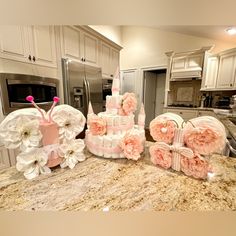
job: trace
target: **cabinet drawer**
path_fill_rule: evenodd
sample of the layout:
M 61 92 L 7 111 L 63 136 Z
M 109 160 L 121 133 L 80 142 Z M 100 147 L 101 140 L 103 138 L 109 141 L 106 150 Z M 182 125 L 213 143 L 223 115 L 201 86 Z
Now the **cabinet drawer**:
M 186 110 L 172 109 L 168 109 L 168 112 L 171 112 L 176 114 L 182 117 L 185 121 L 193 118 L 197 117 L 198 113 L 197 111 L 193 110 Z
M 212 111 L 199 111 L 198 114 L 198 116 L 211 116 L 216 117 L 215 113 Z

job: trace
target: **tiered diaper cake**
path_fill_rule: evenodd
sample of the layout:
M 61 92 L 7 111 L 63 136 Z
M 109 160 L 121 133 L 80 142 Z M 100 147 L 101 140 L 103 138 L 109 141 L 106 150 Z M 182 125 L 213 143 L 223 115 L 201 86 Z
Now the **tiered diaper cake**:
M 118 71 L 113 81 L 112 90 L 112 95 L 106 97 L 106 111 L 95 115 L 93 111 L 91 103 L 89 105 L 87 121 L 88 123 L 88 128 L 86 131 L 86 144 L 89 151 L 95 155 L 106 158 L 125 158 L 137 160 L 141 157 L 141 153 L 143 152 L 145 143 L 145 133 L 144 129 L 145 121 L 145 114 L 143 104 L 141 106 L 140 112 L 138 116 L 138 124 L 135 126 L 134 117 L 134 113 L 136 109 L 137 103 L 134 93 L 126 93 L 123 95 L 119 95 L 119 89 L 120 83 Z

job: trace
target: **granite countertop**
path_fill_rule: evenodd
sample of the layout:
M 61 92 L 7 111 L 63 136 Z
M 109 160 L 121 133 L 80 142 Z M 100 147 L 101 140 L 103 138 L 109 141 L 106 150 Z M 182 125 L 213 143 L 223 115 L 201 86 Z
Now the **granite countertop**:
M 216 175 L 209 177 L 209 181 L 203 181 L 190 178 L 181 173 L 170 170 L 164 170 L 151 164 L 148 152 L 148 146 L 153 144 L 150 142 L 146 142 L 146 149 L 142 159 L 136 162 L 124 159 L 111 160 L 96 157 L 86 151 L 87 160 L 79 164 L 72 170 L 68 169 L 54 168 L 51 175 L 44 176 L 42 175 L 35 179 L 30 181 L 25 179 L 22 173 L 17 172 L 14 167 L 0 171 L 0 210 L 57 210 L 61 211 L 82 210 L 120 210 L 118 211 L 131 210 L 181 211 L 190 210 L 236 210 L 236 159 L 224 157 L 220 155 L 212 155 L 211 162 Z

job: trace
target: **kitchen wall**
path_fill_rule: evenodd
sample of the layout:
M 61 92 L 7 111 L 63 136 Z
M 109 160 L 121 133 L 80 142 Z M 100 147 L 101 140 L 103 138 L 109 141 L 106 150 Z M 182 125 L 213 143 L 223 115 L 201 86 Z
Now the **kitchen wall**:
M 156 28 L 147 27 L 131 26 L 122 26 L 122 47 L 120 63 L 121 63 L 121 69 L 139 68 L 150 66 L 166 65 L 167 61 L 167 57 L 165 56 L 165 52 L 170 51 L 177 51 L 175 52 L 187 51 L 200 48 L 204 46 L 215 45 L 213 52 L 217 52 L 234 47 L 236 47 L 236 43 L 234 44 L 226 43 L 211 39 L 192 36 L 166 31 L 160 30 Z
M 122 37 L 121 26 L 117 26 L 101 25 L 88 25 L 92 28 L 103 35 L 111 40 L 116 43 L 120 45 L 122 45 Z

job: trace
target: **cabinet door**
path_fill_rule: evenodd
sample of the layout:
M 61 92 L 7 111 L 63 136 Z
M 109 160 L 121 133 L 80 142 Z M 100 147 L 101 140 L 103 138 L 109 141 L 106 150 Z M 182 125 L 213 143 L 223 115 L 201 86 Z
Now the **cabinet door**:
M 110 65 L 110 56 L 111 50 L 110 46 L 102 42 L 101 47 L 101 61 L 102 73 L 103 77 L 107 77 L 110 78 L 111 76 L 110 70 L 111 72 Z
M 183 70 L 185 69 L 186 65 L 186 58 L 182 57 L 183 58 L 173 58 L 172 67 L 172 72 L 184 71 Z
M 235 55 L 233 54 L 229 54 L 225 55 L 222 55 L 220 58 L 219 71 L 217 81 L 217 85 L 216 87 L 220 89 L 229 89 L 233 88 L 235 68 L 234 67 Z
M 81 37 L 81 31 L 78 30 L 73 27 L 67 26 L 63 26 L 61 29 L 61 38 L 62 52 L 62 56 L 78 60 L 80 60 L 82 59 L 80 43 Z
M 0 26 L 0 57 L 14 60 L 26 62 L 30 62 L 28 59 L 29 54 L 30 54 L 29 50 L 30 50 L 29 46 L 28 35 L 27 27 L 21 26 Z
M 202 66 L 203 56 L 201 55 L 192 55 L 194 56 L 190 56 L 187 58 L 186 69 L 189 70 L 202 70 Z
M 213 111 L 206 111 L 202 110 L 198 112 L 198 116 L 212 116 L 217 118 L 217 117 Z
M 98 65 L 98 39 L 88 34 L 84 33 L 83 34 L 83 40 L 81 42 L 81 47 L 83 50 L 83 56 L 85 60 L 86 63 L 93 65 Z
M 10 162 L 9 158 L 8 151 L 5 147 L 1 146 L 0 149 L 0 169 L 4 169 L 5 168 L 10 167 Z
M 118 66 L 119 68 L 119 51 L 116 50 L 112 48 L 111 51 L 110 64 L 111 62 L 110 68 L 112 70 L 110 70 L 112 78 L 114 76 L 117 69 Z
M 206 73 L 205 82 L 202 88 L 203 89 L 214 89 L 216 86 L 217 75 L 218 69 L 218 58 L 216 57 L 212 57 L 208 58 Z
M 185 120 L 183 121 L 187 121 L 198 116 L 198 112 L 193 110 L 189 110 L 185 109 L 187 110 L 177 109 L 168 109 L 168 112 L 171 112 L 176 114 L 180 116 Z
M 32 38 L 31 49 L 32 55 L 30 56 L 35 56 L 35 64 L 47 66 L 52 67 L 56 67 L 56 53 L 55 38 L 54 27 L 52 26 L 33 26 L 29 28 L 29 33 Z

